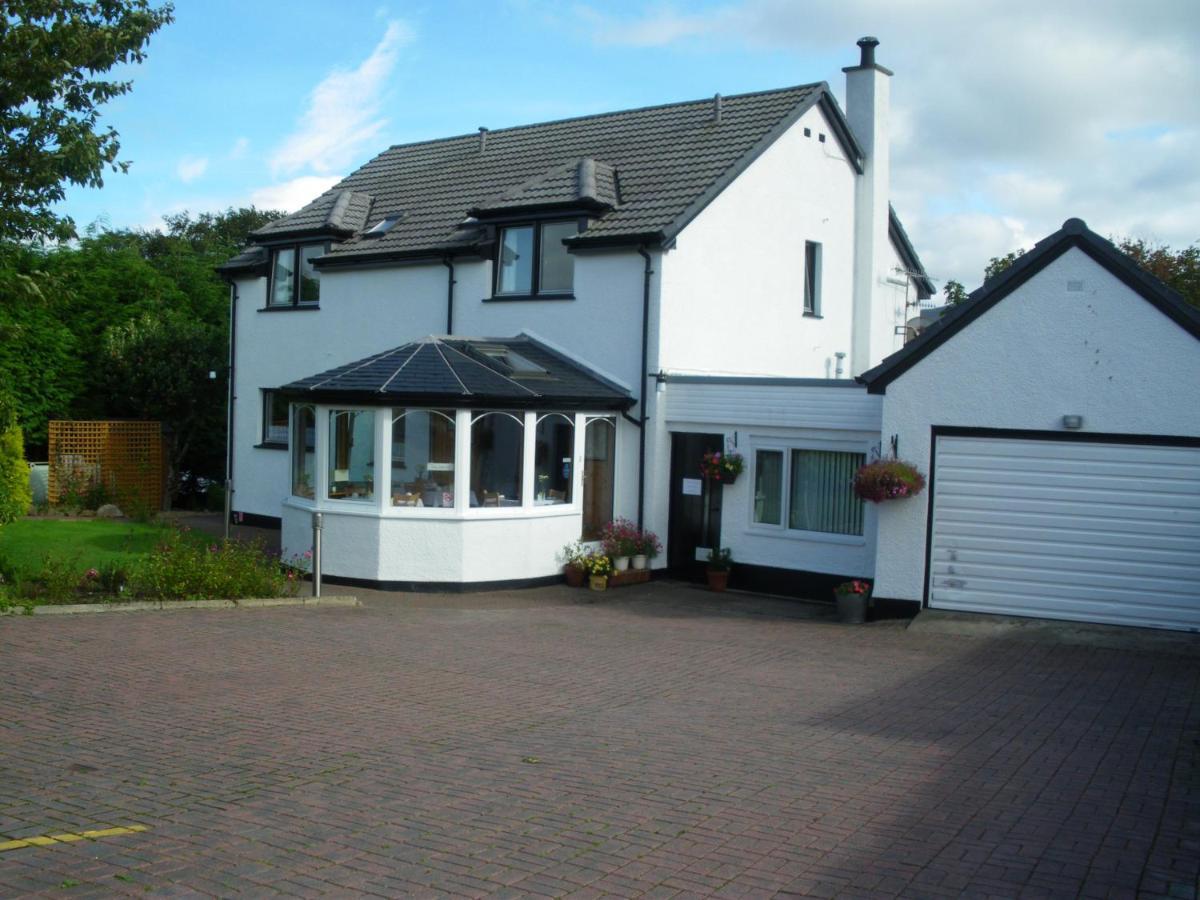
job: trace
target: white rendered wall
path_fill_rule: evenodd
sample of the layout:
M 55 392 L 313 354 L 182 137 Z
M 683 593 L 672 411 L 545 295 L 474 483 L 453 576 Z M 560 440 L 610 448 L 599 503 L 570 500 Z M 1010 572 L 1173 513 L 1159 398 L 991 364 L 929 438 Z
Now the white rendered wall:
M 663 265 L 661 366 L 669 371 L 832 378 L 835 352 L 851 352 L 855 173 L 819 109 L 812 108 L 758 158 L 682 231 Z M 803 270 L 806 239 L 822 243 L 821 319 L 803 316 Z
M 1082 415 L 1084 432 L 1200 436 L 1200 403 L 1195 402 L 1194 387 L 1200 380 L 1200 343 L 1078 249 L 1070 250 L 887 386 L 883 407 L 883 439 L 898 436 L 899 455 L 929 473 L 932 425 L 1061 431 L 1063 414 Z M 922 600 L 929 491 L 915 499 L 880 504 L 875 594 L 883 598 Z M 1068 281 L 1082 281 L 1083 291 L 1067 291 Z
M 746 459 L 747 469 L 734 485 L 715 488 L 723 491 L 721 517 L 721 544 L 730 549 L 736 562 L 778 568 L 868 578 L 873 575 L 876 543 L 876 517 L 871 506 L 864 510 L 864 532 L 862 536 L 822 534 L 756 524 L 753 520 L 754 456 L 757 449 L 813 449 L 868 453 L 878 445 L 882 397 L 867 394 L 865 388 L 847 383 L 830 386 L 758 383 L 745 384 L 669 382 L 665 390 L 667 428 L 676 431 L 721 433 Z

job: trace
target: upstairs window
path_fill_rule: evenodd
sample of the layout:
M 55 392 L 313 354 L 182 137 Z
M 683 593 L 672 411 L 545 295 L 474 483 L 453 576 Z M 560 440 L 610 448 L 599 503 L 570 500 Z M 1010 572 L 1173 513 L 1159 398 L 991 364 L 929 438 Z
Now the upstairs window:
M 574 259 L 561 241 L 578 233 L 579 223 L 573 220 L 529 225 L 510 226 L 502 229 L 499 244 L 495 296 L 522 297 L 568 295 L 572 292 Z
M 804 279 L 804 314 L 812 316 L 819 316 L 821 305 L 821 243 L 806 241 L 805 246 Z
M 326 249 L 324 244 L 308 245 L 276 248 L 272 253 L 271 275 L 268 295 L 270 307 L 284 307 L 314 305 L 319 301 L 320 287 L 320 274 L 313 265 L 313 261 L 324 254 Z

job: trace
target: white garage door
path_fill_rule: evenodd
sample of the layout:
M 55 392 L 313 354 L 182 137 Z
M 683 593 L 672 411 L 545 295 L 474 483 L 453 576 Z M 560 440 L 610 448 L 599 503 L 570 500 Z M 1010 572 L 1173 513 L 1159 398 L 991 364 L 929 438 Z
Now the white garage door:
M 1200 447 L 947 436 L 937 437 L 930 556 L 929 606 L 936 608 L 1191 630 L 1200 629 Z

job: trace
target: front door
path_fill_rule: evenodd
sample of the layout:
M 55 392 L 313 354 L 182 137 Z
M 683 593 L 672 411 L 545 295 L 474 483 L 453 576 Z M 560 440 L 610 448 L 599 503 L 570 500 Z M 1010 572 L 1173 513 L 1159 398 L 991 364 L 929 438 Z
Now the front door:
M 712 548 L 719 545 L 722 490 L 704 481 L 700 474 L 703 455 L 707 452 L 724 450 L 724 440 L 722 434 L 688 433 L 672 433 L 670 502 L 667 547 L 669 568 L 679 577 L 703 579 L 704 560 L 697 561 L 697 548 Z M 705 525 L 705 509 L 707 505 L 707 531 Z

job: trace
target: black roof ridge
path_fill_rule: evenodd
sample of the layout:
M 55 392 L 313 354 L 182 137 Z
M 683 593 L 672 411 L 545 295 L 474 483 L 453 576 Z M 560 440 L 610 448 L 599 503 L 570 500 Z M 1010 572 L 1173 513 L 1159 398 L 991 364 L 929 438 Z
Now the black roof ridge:
M 886 393 L 886 386 L 920 361 L 927 355 L 985 313 L 1072 248 L 1077 248 L 1194 337 L 1200 341 L 1200 310 L 1193 307 L 1177 292 L 1134 261 L 1110 241 L 1090 230 L 1081 218 L 1068 218 L 1060 229 L 1036 242 L 1033 248 L 1016 259 L 1012 265 L 971 292 L 965 301 L 949 309 L 916 338 L 872 368 L 855 377 L 857 381 L 867 386 L 870 393 Z
M 675 107 L 713 103 L 713 95 L 696 99 L 669 102 L 562 118 L 487 129 L 488 136 L 527 129 L 605 118 L 634 113 L 655 111 Z M 829 91 L 828 81 L 822 81 L 727 95 L 722 94 L 722 100 L 735 100 L 772 94 L 780 94 L 803 89 L 821 88 Z M 469 132 L 449 136 L 392 144 L 363 165 L 395 149 L 405 149 L 466 139 L 478 140 L 478 132 Z

